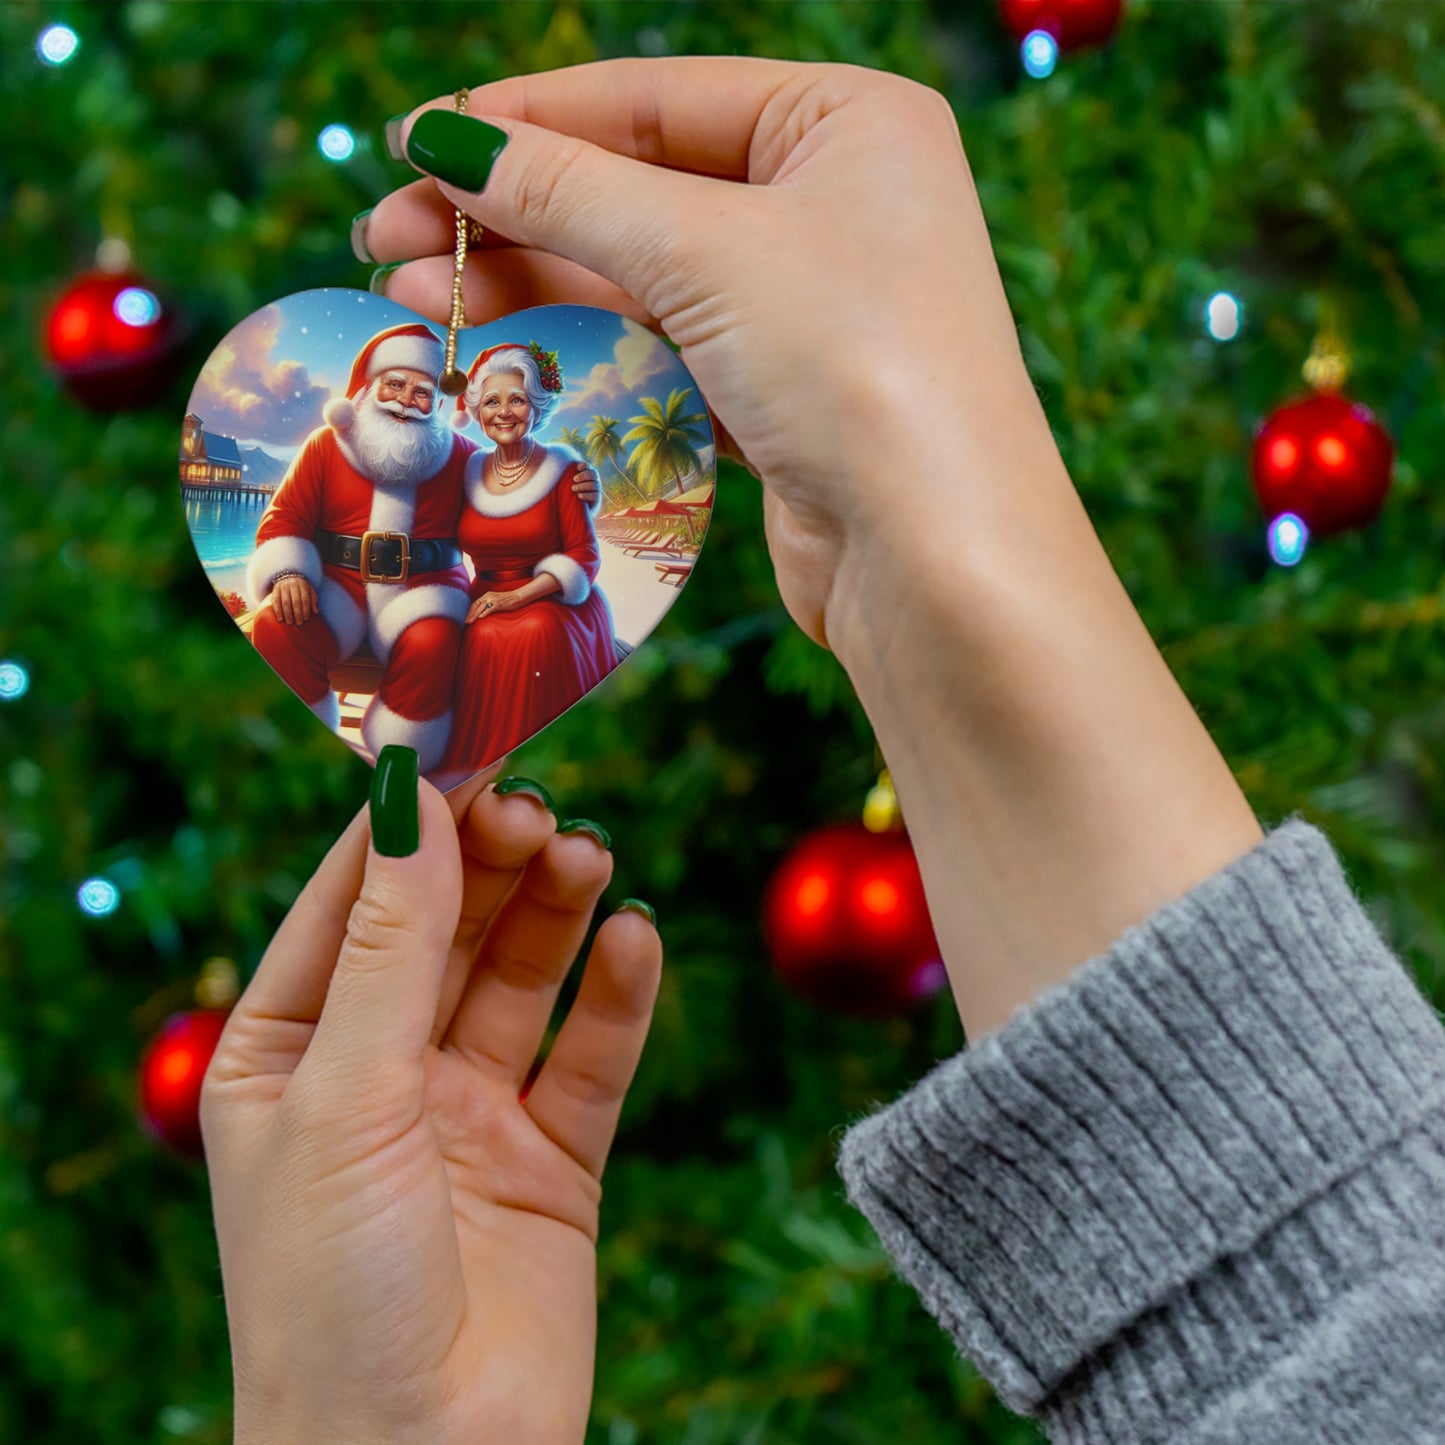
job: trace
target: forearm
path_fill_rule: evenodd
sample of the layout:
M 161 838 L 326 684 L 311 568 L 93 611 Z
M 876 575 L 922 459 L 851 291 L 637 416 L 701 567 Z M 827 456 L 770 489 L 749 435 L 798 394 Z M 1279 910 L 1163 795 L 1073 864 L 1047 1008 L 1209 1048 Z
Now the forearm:
M 1255 845 L 1261 831 L 1230 770 L 1165 664 L 1107 559 L 1043 423 L 1023 402 L 1014 417 L 996 417 L 993 432 L 1007 444 L 937 440 L 917 465 L 935 474 L 949 465 L 967 470 L 948 509 L 908 502 L 866 528 L 845 550 L 827 615 L 829 639 L 853 680 L 888 762 L 920 862 L 935 926 L 966 1032 L 976 1039 L 1147 916 Z

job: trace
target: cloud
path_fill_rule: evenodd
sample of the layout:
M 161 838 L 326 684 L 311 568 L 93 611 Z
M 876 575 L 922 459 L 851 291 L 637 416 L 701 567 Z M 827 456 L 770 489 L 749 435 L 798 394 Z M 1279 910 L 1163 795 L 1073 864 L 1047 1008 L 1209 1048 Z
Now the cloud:
M 646 381 L 667 369 L 672 360 L 672 354 L 665 344 L 651 332 L 633 321 L 622 318 L 623 335 L 614 346 L 614 361 L 594 364 L 580 384 L 568 385 L 553 416 L 560 417 L 567 415 L 587 416 L 615 411 L 621 402 L 631 402 L 634 394 Z
M 198 414 L 210 432 L 246 439 L 261 439 L 283 446 L 297 444 L 322 422 L 322 409 L 333 394 L 331 388 L 311 378 L 306 364 L 272 354 L 284 324 L 279 307 L 271 304 L 234 328 L 215 350 L 200 373 L 190 399 L 190 410 Z

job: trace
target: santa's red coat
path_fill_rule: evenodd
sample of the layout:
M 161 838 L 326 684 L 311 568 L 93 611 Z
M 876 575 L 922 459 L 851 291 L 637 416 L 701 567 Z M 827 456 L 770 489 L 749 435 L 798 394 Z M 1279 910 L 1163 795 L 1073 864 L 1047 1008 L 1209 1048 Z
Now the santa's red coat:
M 253 605 L 260 607 L 283 572 L 299 573 L 318 591 L 320 616 L 306 625 L 313 634 L 323 624 L 331 637 L 303 645 L 302 629 L 287 624 L 258 630 L 254 640 L 269 662 L 309 705 L 320 711 L 330 692 L 318 682 L 323 664 L 348 659 L 366 641 L 385 669 L 408 627 L 425 619 L 445 620 L 459 628 L 468 606 L 468 576 L 463 566 L 415 574 L 404 583 L 362 582 L 359 572 L 323 562 L 315 540 L 320 530 L 358 537 L 368 531 L 404 533 L 413 538 L 454 539 L 461 505 L 465 467 L 476 444 L 456 435 L 442 469 L 418 484 L 383 485 L 372 481 L 359 469 L 343 435 L 326 425 L 312 433 L 298 453 L 257 529 L 257 546 L 247 570 L 246 587 Z M 363 722 L 363 739 L 373 754 L 389 741 L 418 747 L 424 773 L 440 755 L 450 729 L 450 693 L 455 641 L 443 641 L 455 628 L 433 626 L 413 634 L 413 644 L 425 636 L 427 653 L 442 645 L 432 668 L 414 645 L 405 646 L 405 686 L 388 686 L 387 675 Z

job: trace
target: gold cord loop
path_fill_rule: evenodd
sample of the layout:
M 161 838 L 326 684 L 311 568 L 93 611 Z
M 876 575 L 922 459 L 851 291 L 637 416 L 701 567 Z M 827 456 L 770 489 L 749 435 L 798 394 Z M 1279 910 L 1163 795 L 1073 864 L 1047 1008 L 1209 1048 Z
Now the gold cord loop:
M 439 381 L 440 391 L 449 396 L 458 396 L 466 389 L 467 375 L 456 367 L 457 334 L 466 324 L 463 296 L 463 276 L 469 240 L 480 244 L 483 232 L 481 226 L 458 209 L 455 213 L 455 257 L 451 313 L 445 347 L 445 366 Z M 460 88 L 454 95 L 454 107 L 459 114 L 466 114 L 469 102 L 469 90 Z

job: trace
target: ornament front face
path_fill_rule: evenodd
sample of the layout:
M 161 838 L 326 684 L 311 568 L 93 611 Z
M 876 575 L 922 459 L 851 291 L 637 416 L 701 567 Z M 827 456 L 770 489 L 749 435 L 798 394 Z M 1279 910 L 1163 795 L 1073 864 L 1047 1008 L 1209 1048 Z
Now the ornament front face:
M 657 624 L 691 575 L 711 517 L 716 452 L 707 413 L 691 375 L 664 342 L 628 319 L 587 306 L 543 306 L 459 332 L 456 361 L 469 383 L 459 397 L 443 394 L 444 332 L 385 299 L 347 289 L 304 292 L 263 309 L 232 330 L 211 355 L 192 392 L 178 450 L 181 494 L 198 557 L 224 606 L 260 653 L 322 722 L 371 762 L 388 743 L 414 747 L 422 774 L 447 789 L 508 754 L 599 685 Z

